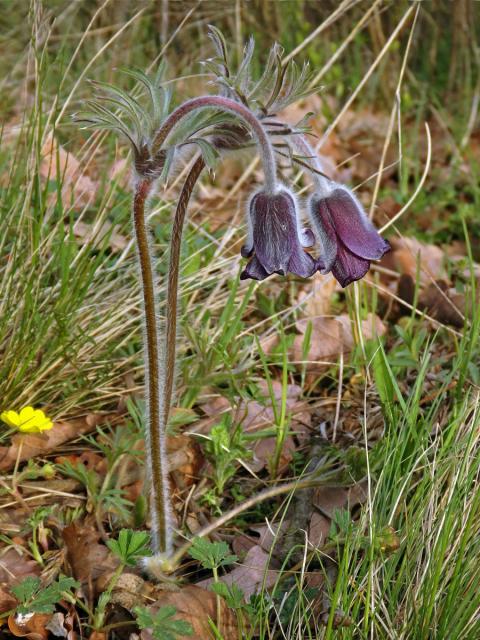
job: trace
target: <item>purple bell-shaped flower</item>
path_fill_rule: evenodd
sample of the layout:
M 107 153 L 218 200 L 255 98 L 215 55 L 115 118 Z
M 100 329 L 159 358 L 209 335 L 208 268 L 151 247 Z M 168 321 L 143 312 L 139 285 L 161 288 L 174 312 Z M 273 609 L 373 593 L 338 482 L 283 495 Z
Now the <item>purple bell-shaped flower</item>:
M 283 187 L 276 193 L 269 193 L 263 190 L 256 193 L 250 200 L 248 215 L 248 234 L 247 241 L 241 252 L 243 257 L 251 258 L 241 274 L 240 279 L 251 278 L 257 280 L 262 280 L 274 273 L 285 275 L 289 272 L 304 278 L 312 276 L 318 268 L 317 261 L 303 249 L 313 245 L 315 240 L 312 232 L 308 229 L 302 230 L 299 225 L 296 203 L 293 195 Z
M 345 187 L 336 183 L 332 183 L 330 191 L 312 194 L 309 204 L 309 212 L 314 227 L 319 237 L 323 250 L 322 258 L 318 263 L 318 270 L 324 273 L 331 271 L 343 288 L 362 277 L 368 272 L 371 260 L 379 260 L 390 248 L 389 243 L 381 237 L 368 217 L 356 197 Z

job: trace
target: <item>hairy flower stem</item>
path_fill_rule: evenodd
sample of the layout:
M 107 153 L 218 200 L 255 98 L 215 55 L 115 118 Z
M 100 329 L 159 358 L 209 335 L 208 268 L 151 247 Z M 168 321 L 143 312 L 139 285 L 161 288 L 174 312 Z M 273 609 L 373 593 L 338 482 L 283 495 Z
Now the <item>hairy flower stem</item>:
M 312 147 L 305 136 L 300 134 L 291 135 L 291 143 L 298 153 L 302 155 L 304 159 L 308 162 L 308 165 L 302 164 L 309 170 L 315 190 L 320 193 L 328 193 L 330 190 L 330 181 L 323 174 L 321 165 L 316 152 Z
M 203 158 L 198 158 L 193 165 L 185 182 L 178 202 L 172 229 L 167 291 L 165 335 L 161 342 L 157 325 L 154 280 L 153 257 L 150 250 L 145 218 L 145 204 L 152 186 L 153 178 L 145 178 L 138 183 L 134 200 L 134 220 L 141 274 L 145 317 L 146 349 L 146 387 L 148 411 L 147 447 L 148 467 L 151 483 L 152 535 L 153 557 L 145 560 L 145 567 L 152 573 L 158 575 L 172 554 L 172 534 L 169 522 L 170 511 L 165 436 L 173 390 L 175 367 L 179 267 L 183 226 L 189 201 L 194 187 L 205 165 Z M 190 100 L 179 107 L 167 118 L 156 134 L 151 149 L 153 159 L 150 169 L 155 176 L 155 164 L 161 166 L 165 160 L 162 146 L 176 125 L 191 112 L 199 109 L 212 108 L 233 113 L 248 125 L 257 139 L 265 176 L 265 190 L 274 194 L 277 188 L 274 152 L 264 128 L 254 114 L 246 107 L 230 99 L 219 96 L 205 96 Z
M 160 152 L 163 144 L 170 133 L 180 120 L 193 111 L 208 108 L 213 108 L 232 113 L 248 125 L 257 139 L 260 155 L 262 159 L 265 181 L 264 189 L 268 193 L 275 193 L 277 189 L 276 172 L 276 163 L 273 148 L 266 132 L 259 120 L 250 109 L 231 99 L 221 96 L 201 96 L 185 102 L 172 112 L 162 125 L 155 135 L 152 145 L 152 157 L 156 157 Z
M 163 391 L 163 423 L 167 424 L 172 397 L 175 368 L 177 322 L 179 267 L 183 227 L 189 202 L 194 187 L 205 166 L 203 158 L 199 157 L 193 164 L 185 181 L 178 201 L 171 234 L 166 305 L 165 350 L 165 375 Z
M 145 212 L 145 206 L 152 187 L 152 180 L 143 178 L 136 186 L 133 209 L 134 225 L 141 276 L 144 313 L 144 321 L 146 340 L 146 386 L 147 408 L 146 448 L 151 486 L 152 545 L 155 553 L 170 554 L 172 548 L 171 531 L 169 524 L 170 507 L 166 461 L 164 409 L 161 388 L 162 384 L 159 334 L 157 326 L 153 258 L 150 247 Z

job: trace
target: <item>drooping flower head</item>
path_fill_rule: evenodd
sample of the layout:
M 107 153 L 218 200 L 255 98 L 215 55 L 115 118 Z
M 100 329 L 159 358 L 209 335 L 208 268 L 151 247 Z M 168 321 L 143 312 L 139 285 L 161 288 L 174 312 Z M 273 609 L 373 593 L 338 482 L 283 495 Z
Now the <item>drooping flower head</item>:
M 343 288 L 362 277 L 368 272 L 371 260 L 379 260 L 390 248 L 389 243 L 381 237 L 368 217 L 356 197 L 345 186 L 334 183 L 330 183 L 328 188 L 314 194 L 311 198 L 309 204 L 309 212 L 314 228 L 317 232 L 323 249 L 322 261 L 318 265 L 318 270 L 324 273 L 331 271 Z
M 310 277 L 317 269 L 317 262 L 303 249 L 313 245 L 314 237 L 312 231 L 300 229 L 295 199 L 292 194 L 282 187 L 278 192 L 274 194 L 261 190 L 254 195 L 250 201 L 248 215 L 248 234 L 247 241 L 242 250 L 242 256 L 251 259 L 239 278 L 244 279 L 251 278 L 257 280 L 262 280 L 274 273 L 285 275 L 289 272 L 304 278 Z

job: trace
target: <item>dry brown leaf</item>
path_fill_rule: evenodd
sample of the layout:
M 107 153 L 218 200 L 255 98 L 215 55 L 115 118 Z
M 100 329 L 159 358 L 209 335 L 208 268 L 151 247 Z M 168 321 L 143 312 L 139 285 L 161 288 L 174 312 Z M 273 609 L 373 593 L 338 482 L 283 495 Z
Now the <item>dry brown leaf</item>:
M 94 224 L 90 224 L 79 220 L 73 225 L 73 232 L 76 238 L 84 244 L 94 241 L 97 244 L 101 243 L 104 238 L 108 235 L 108 245 L 112 253 L 117 253 L 122 251 L 129 245 L 129 239 L 118 231 L 119 227 L 108 222 L 104 222 L 99 228 Z
M 343 116 L 338 125 L 339 146 L 343 151 L 343 159 L 354 156 L 350 163 L 353 177 L 357 180 L 362 181 L 367 179 L 378 171 L 379 163 L 379 152 L 383 147 L 389 124 L 389 118 L 385 113 L 373 112 L 370 107 L 359 111 L 348 110 Z M 396 166 L 390 166 L 398 158 L 394 146 L 390 145 L 386 155 L 383 173 L 383 180 L 397 171 Z
M 18 433 L 12 437 L 10 446 L 0 446 L 0 471 L 8 471 L 14 467 L 17 459 L 21 462 L 39 455 L 45 455 L 51 452 L 64 443 L 93 430 L 98 425 L 118 421 L 120 415 L 116 414 L 90 414 L 84 417 L 66 421 L 55 422 L 53 427 L 48 431 L 38 434 L 26 434 Z
M 320 547 L 324 545 L 329 534 L 331 526 L 331 520 L 322 514 L 314 511 L 311 518 L 308 531 L 308 540 L 310 544 L 316 547 Z
M 415 281 L 417 272 L 417 264 L 419 267 L 419 274 L 420 284 L 428 284 L 434 279 L 445 277 L 444 260 L 445 255 L 442 249 L 437 246 L 420 242 L 418 239 L 412 237 L 392 238 L 390 240 L 393 249 L 382 258 L 381 265 L 397 273 L 410 275 Z
M 465 297 L 462 293 L 457 292 L 455 288 L 451 287 L 449 288 L 446 282 L 442 280 L 438 280 L 429 284 L 421 293 L 419 297 L 418 304 L 419 309 L 424 310 L 432 317 L 443 324 L 448 324 L 460 328 L 464 327 Z
M 56 180 L 58 177 L 62 179 L 62 199 L 66 206 L 71 206 L 75 209 L 82 209 L 93 201 L 97 192 L 98 184 L 83 173 L 79 162 L 73 155 L 69 153 L 55 140 L 54 136 L 50 133 L 45 138 L 41 152 L 40 175 L 47 180 Z
M 15 608 L 17 605 L 17 601 L 15 597 L 11 593 L 4 589 L 0 587 L 0 615 L 2 615 L 8 611 Z
M 324 515 L 329 518 L 332 518 L 336 509 L 351 509 L 360 504 L 364 503 L 367 497 L 367 489 L 365 483 L 358 483 L 349 488 L 329 486 L 324 486 L 316 488 L 314 492 L 313 501 L 314 506 Z
M 245 432 L 251 433 L 271 427 L 275 419 L 266 381 L 260 381 L 258 384 L 265 399 L 263 404 L 254 400 L 241 403 L 234 415 L 234 424 L 241 424 Z M 306 405 L 299 398 L 303 390 L 297 385 L 287 385 L 287 411 L 292 417 L 289 427 L 299 441 L 303 442 L 309 437 L 310 419 L 310 412 L 306 410 Z M 252 442 L 253 460 L 249 460 L 247 464 L 255 473 L 266 467 L 275 448 L 276 437 L 267 437 Z M 207 434 L 213 424 L 218 421 L 220 415 L 226 411 L 234 410 L 226 398 L 219 397 L 201 407 L 211 417 L 196 424 L 196 431 Z M 280 468 L 289 463 L 296 448 L 296 444 L 292 435 L 288 435 L 285 440 L 280 461 Z M 282 384 L 278 381 L 272 381 L 273 394 L 278 405 L 281 401 L 282 393 Z
M 146 589 L 146 583 L 141 576 L 131 573 L 123 573 L 118 579 L 111 594 L 110 602 L 121 606 L 130 611 L 136 606 L 143 602 L 143 595 Z M 108 583 L 104 586 L 108 588 Z
M 20 547 L 10 547 L 2 551 L 0 558 L 0 583 L 3 585 L 12 585 L 19 582 L 28 576 L 36 576 L 40 575 L 40 568 L 36 561 L 32 559 L 26 551 L 20 552 Z
M 197 481 L 199 472 L 204 461 L 200 447 L 191 436 L 184 434 L 178 434 L 167 437 L 167 451 L 170 461 L 175 462 L 174 466 L 169 465 L 170 470 L 178 471 L 182 476 L 185 486 L 189 486 L 193 483 Z
M 303 289 L 299 296 L 299 303 L 305 298 L 307 299 L 303 308 L 303 315 L 308 318 L 327 315 L 331 312 L 332 297 L 334 292 L 340 288 L 336 280 L 331 276 L 327 278 L 317 272 L 310 280 L 308 288 Z
M 268 553 L 262 549 L 259 545 L 255 545 L 248 552 L 242 563 L 227 574 L 220 578 L 221 581 L 230 586 L 234 584 L 243 591 L 246 601 L 250 600 L 250 596 L 258 592 L 264 587 L 268 589 L 274 585 L 278 579 L 280 573 L 277 568 L 276 561 L 272 559 Z M 213 579 L 208 579 L 197 584 L 207 587 L 213 583 Z M 268 568 L 271 564 L 275 565 L 273 569 Z
M 91 523 L 87 522 L 82 523 L 74 522 L 63 529 L 62 536 L 65 543 L 67 560 L 72 570 L 73 575 L 75 579 L 83 583 L 90 583 L 98 578 L 103 574 L 114 569 L 118 565 L 118 561 L 111 555 L 108 548 L 104 545 L 99 543 L 100 535 Z
M 321 317 L 309 319 L 302 319 L 297 322 L 296 327 L 301 333 L 295 338 L 291 352 L 291 357 L 295 362 L 300 363 L 307 359 L 306 370 L 310 375 L 320 375 L 334 363 L 341 353 L 349 353 L 356 343 L 351 321 L 348 315 L 343 314 L 335 317 Z M 385 334 L 386 328 L 378 316 L 369 313 L 367 318 L 361 322 L 361 327 L 363 340 L 368 340 Z M 310 322 L 312 327 L 309 352 L 304 358 L 304 336 Z
M 456 289 L 448 286 L 447 282 L 443 280 L 437 280 L 427 285 L 419 294 L 417 303 L 417 307 L 420 311 L 424 311 L 432 318 L 443 324 L 448 324 L 460 328 L 464 327 L 464 318 L 466 311 L 466 306 L 465 295 L 456 291 Z M 397 294 L 400 299 L 406 302 L 408 306 L 400 305 L 399 316 L 405 310 L 406 313 L 410 313 L 410 308 L 413 304 L 415 300 L 415 284 L 413 278 L 407 274 L 403 274 L 398 282 L 397 289 Z
M 31 640 L 47 640 L 49 634 L 46 626 L 51 618 L 51 614 L 47 614 L 35 613 L 36 614 L 19 615 L 10 615 L 8 619 L 8 627 L 12 634 L 17 637 L 25 637 Z
M 75 633 L 73 630 L 73 618 L 71 614 L 65 614 L 61 612 L 54 612 L 49 622 L 45 626 L 46 629 L 52 633 L 55 637 L 71 639 L 75 638 Z
M 176 610 L 175 618 L 190 623 L 193 629 L 193 635 L 187 636 L 192 640 L 214 640 L 215 636 L 211 630 L 209 619 L 217 623 L 217 597 L 213 592 L 196 585 L 189 585 L 177 591 L 164 591 L 157 601 L 149 607 L 153 612 L 164 606 L 174 606 Z M 226 605 L 223 599 L 221 599 L 221 623 L 218 629 L 221 637 L 225 640 L 237 640 L 238 632 L 235 615 Z M 142 640 L 152 640 L 152 634 L 147 630 L 142 630 L 141 635 Z

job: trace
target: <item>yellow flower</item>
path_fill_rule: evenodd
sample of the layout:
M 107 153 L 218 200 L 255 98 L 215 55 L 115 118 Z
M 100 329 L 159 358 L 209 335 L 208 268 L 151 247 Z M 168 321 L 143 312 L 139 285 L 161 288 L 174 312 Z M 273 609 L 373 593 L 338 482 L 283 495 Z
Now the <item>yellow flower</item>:
M 5 411 L 0 414 L 0 419 L 9 426 L 25 433 L 38 433 L 53 428 L 53 422 L 46 416 L 42 410 L 28 406 L 21 409 L 19 413 L 13 410 Z

